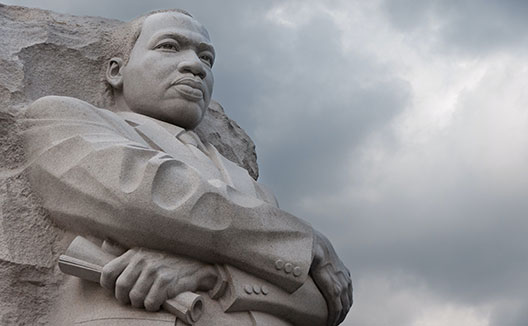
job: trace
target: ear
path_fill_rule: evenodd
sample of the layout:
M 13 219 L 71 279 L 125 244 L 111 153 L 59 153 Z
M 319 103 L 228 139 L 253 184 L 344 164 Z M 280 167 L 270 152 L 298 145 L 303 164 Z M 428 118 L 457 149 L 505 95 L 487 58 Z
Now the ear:
M 124 67 L 123 62 L 124 61 L 120 58 L 116 57 L 109 60 L 106 72 L 106 79 L 111 86 L 115 89 L 121 89 L 123 84 L 122 69 Z

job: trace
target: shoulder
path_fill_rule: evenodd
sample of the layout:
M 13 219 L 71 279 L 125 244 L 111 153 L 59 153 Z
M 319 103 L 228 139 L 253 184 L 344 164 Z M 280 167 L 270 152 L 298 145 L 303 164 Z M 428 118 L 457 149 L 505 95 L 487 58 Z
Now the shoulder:
M 279 208 L 279 204 L 277 199 L 270 189 L 264 185 L 256 181 L 253 181 L 255 186 L 255 188 L 258 194 L 262 200 L 278 208 Z
M 87 133 L 111 133 L 130 140 L 143 143 L 143 139 L 136 132 L 124 119 L 117 114 L 107 109 L 98 108 L 89 103 L 79 99 L 71 97 L 59 96 L 45 96 L 33 102 L 24 112 L 25 124 L 26 128 L 40 127 L 45 126 L 52 129 L 57 127 L 57 131 L 65 130 L 69 133 L 76 134 Z M 67 129 L 63 129 L 66 125 Z
M 67 120 L 70 119 L 90 119 L 88 120 L 96 119 L 100 115 L 98 111 L 103 111 L 88 103 L 79 99 L 63 96 L 45 96 L 34 101 L 27 109 L 25 113 L 26 117 L 32 119 L 49 119 L 58 118 Z

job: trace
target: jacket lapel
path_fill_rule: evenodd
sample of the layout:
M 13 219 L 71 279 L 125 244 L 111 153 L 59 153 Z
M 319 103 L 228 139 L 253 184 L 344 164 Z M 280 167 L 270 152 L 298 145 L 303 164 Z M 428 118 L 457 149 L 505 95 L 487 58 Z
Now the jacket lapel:
M 203 174 L 206 179 L 220 179 L 229 184 L 225 178 L 229 179 L 227 171 L 220 166 L 205 152 L 199 150 L 194 142 L 188 142 L 184 139 L 192 139 L 192 135 L 186 135 L 187 137 L 182 136 L 186 134 L 186 130 L 180 127 L 159 121 L 155 121 L 148 117 L 130 112 L 120 112 L 119 114 L 127 123 L 133 127 L 136 131 L 152 148 L 168 154 L 189 165 L 194 167 Z

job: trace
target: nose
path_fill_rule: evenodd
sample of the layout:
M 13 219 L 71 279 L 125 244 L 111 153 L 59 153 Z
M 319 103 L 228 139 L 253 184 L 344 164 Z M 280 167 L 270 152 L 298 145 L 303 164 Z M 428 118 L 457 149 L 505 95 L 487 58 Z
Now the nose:
M 182 73 L 190 73 L 203 79 L 205 78 L 207 73 L 204 67 L 204 63 L 200 60 L 198 56 L 194 51 L 190 50 L 185 56 L 182 61 L 178 65 L 178 70 Z

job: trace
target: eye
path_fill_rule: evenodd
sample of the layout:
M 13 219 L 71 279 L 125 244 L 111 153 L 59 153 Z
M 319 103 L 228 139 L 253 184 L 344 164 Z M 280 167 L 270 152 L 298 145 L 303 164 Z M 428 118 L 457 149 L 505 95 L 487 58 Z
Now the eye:
M 203 53 L 199 55 L 200 60 L 205 63 L 210 67 L 214 66 L 213 65 L 214 59 L 212 55 L 208 53 Z
M 169 42 L 163 42 L 156 46 L 155 49 L 158 49 L 166 51 L 179 51 L 179 46 L 176 42 L 172 41 L 167 41 Z

